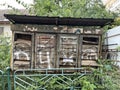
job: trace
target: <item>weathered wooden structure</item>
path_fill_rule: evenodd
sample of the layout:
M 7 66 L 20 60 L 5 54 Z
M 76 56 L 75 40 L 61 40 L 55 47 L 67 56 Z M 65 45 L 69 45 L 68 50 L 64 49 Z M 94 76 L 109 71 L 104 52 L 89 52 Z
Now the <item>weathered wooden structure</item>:
M 44 17 L 36 16 L 16 15 L 5 15 L 5 17 L 11 21 L 13 23 L 11 27 L 13 34 L 13 44 L 12 49 L 13 47 L 12 53 L 11 64 L 11 68 L 16 69 L 31 69 L 36 68 L 34 69 L 43 68 L 78 68 L 86 66 L 90 66 L 94 67 L 98 66 L 96 60 L 101 57 L 102 43 L 102 27 L 112 22 L 114 20 L 110 19 L 106 19 L 80 18 L 76 18 L 56 17 Z

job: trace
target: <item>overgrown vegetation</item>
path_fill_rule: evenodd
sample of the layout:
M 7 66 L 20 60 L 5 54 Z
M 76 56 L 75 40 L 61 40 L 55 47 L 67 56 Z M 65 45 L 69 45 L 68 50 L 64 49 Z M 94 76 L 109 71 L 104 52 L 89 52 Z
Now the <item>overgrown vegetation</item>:
M 91 72 L 87 74 L 80 77 L 79 76 L 83 73 L 77 72 L 75 72 L 74 75 L 67 76 L 59 75 L 49 75 L 48 73 L 48 77 L 46 74 L 46 76 L 42 76 L 42 75 L 37 77 L 33 75 L 32 77 L 31 75 L 31 79 L 36 81 L 38 86 L 37 86 L 34 88 L 33 88 L 28 85 L 27 89 L 30 90 L 43 90 L 39 88 L 43 88 L 47 90 L 119 90 L 120 88 L 119 84 L 120 82 L 120 77 L 119 79 L 120 72 L 118 71 L 118 67 L 114 66 L 113 62 L 110 61 L 112 60 L 98 60 L 98 62 L 100 66 L 101 67 L 94 69 L 96 68 L 91 68 L 89 67 L 84 69 L 86 69 Z M 33 83 L 29 81 L 31 80 L 29 79 L 28 81 L 25 75 L 24 79 L 22 75 L 21 77 L 18 78 L 22 78 L 22 79 L 27 81 L 25 82 L 30 82 L 31 85 Z M 21 90 L 21 86 L 20 88 L 18 84 L 17 90 Z M 34 85 L 35 85 L 34 81 L 33 84 Z M 24 84 L 23 84 L 23 85 L 27 86 Z
M 31 12 L 29 13 L 33 15 L 46 16 L 50 16 L 69 17 L 73 17 L 92 18 L 112 18 L 117 17 L 117 14 L 110 12 L 105 10 L 105 7 L 100 0 L 62 0 L 35 0 L 35 2 L 33 5 L 29 6 L 28 6 L 19 0 L 15 0 L 20 4 L 21 4 L 27 8 Z M 114 64 L 114 63 L 109 60 L 98 60 L 98 62 L 100 65 L 100 67 L 96 69 L 95 69 L 88 67 L 89 70 L 92 70 L 92 74 L 84 76 L 78 79 L 74 84 L 74 86 L 81 86 L 81 89 L 82 90 L 120 90 L 120 73 L 118 69 Z M 0 69 L 4 70 L 4 68 L 8 67 L 10 64 L 10 48 L 11 44 L 10 43 L 10 38 L 2 36 L 0 36 Z M 64 84 L 64 82 L 62 85 L 62 80 L 60 85 L 59 86 L 57 82 L 60 81 L 60 80 L 55 78 L 56 79 L 52 79 L 47 85 L 46 83 L 46 88 L 49 90 L 67 90 L 71 89 Z M 112 25 L 119 25 L 119 18 L 114 20 L 117 21 Z M 39 83 L 40 84 L 44 85 L 44 81 L 39 81 L 41 80 L 37 79 Z M 9 5 L 7 6 L 13 8 L 13 10 L 17 11 L 15 8 Z M 22 90 L 19 86 L 16 90 Z M 34 90 L 34 89 L 30 87 L 28 90 Z M 72 90 L 75 87 L 71 87 Z M 80 90 L 80 89 L 74 89 L 76 90 Z M 76 77 L 72 77 L 70 78 L 74 78 Z M 70 81 L 69 83 L 71 83 Z
M 103 4 L 100 0 L 35 0 L 35 4 L 33 6 L 34 12 L 36 15 L 43 16 L 53 16 L 68 17 L 74 17 L 89 18 L 114 18 L 112 17 L 116 16 L 116 14 L 109 11 L 105 10 L 105 6 Z
M 117 13 L 109 12 L 111 11 L 106 10 L 104 5 L 103 4 L 101 0 L 34 0 L 34 3 L 30 5 L 28 5 L 23 1 L 19 0 L 15 0 L 17 3 L 25 7 L 29 12 L 29 14 L 41 16 L 49 16 L 66 17 L 71 17 L 88 18 L 113 18 L 117 16 Z M 8 7 L 13 9 L 14 13 L 23 14 L 18 12 L 20 11 L 18 10 L 14 7 L 8 4 L 3 4 L 7 6 L 8 6 Z
M 4 35 L 0 35 L 0 69 L 4 70 L 5 68 L 10 66 L 10 56 L 11 54 L 10 55 L 11 51 L 10 53 L 11 45 L 11 38 L 9 37 L 5 37 Z

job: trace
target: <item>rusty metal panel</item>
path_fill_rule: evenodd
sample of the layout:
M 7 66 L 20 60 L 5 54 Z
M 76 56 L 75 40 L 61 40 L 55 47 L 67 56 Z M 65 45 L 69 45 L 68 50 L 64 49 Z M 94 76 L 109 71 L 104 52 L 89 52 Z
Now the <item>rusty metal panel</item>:
M 43 25 L 60 25 L 75 26 L 100 26 L 102 27 L 111 23 L 115 20 L 109 18 L 105 18 L 107 19 L 103 18 L 105 19 L 101 18 L 81 18 L 65 17 L 51 17 L 45 16 L 47 17 L 43 16 L 45 17 L 41 16 L 37 16 L 23 15 L 19 15 L 5 14 L 4 16 L 8 19 L 14 24 L 32 24 L 36 25 L 34 24 Z

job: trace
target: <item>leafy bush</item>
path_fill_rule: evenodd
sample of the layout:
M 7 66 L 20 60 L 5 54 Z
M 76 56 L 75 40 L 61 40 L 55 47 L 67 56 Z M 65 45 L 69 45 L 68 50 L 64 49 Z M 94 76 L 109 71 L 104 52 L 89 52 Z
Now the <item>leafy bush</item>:
M 2 70 L 9 66 L 10 66 L 10 52 L 11 42 L 11 38 L 10 37 L 6 37 L 2 35 L 0 35 L 0 69 L 2 69 Z

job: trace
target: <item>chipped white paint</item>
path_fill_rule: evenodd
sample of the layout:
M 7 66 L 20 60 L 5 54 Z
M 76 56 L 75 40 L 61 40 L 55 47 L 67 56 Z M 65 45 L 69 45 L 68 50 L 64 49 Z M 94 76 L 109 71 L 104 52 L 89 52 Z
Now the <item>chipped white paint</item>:
M 50 52 L 46 52 L 47 57 L 45 58 L 47 58 L 44 62 L 42 59 L 42 52 L 39 52 L 39 60 L 41 64 L 47 63 L 49 65 L 47 66 L 50 70 L 51 67 L 50 58 Z
M 97 57 L 98 59 L 97 54 L 95 50 L 91 48 L 92 49 L 85 49 L 83 50 L 82 59 L 91 59 L 89 60 L 93 59 L 97 59 Z
M 25 52 L 20 50 L 15 52 L 14 53 L 15 59 L 21 59 L 20 55 L 22 54 L 27 58 L 25 59 L 30 60 L 30 58 L 28 54 Z

